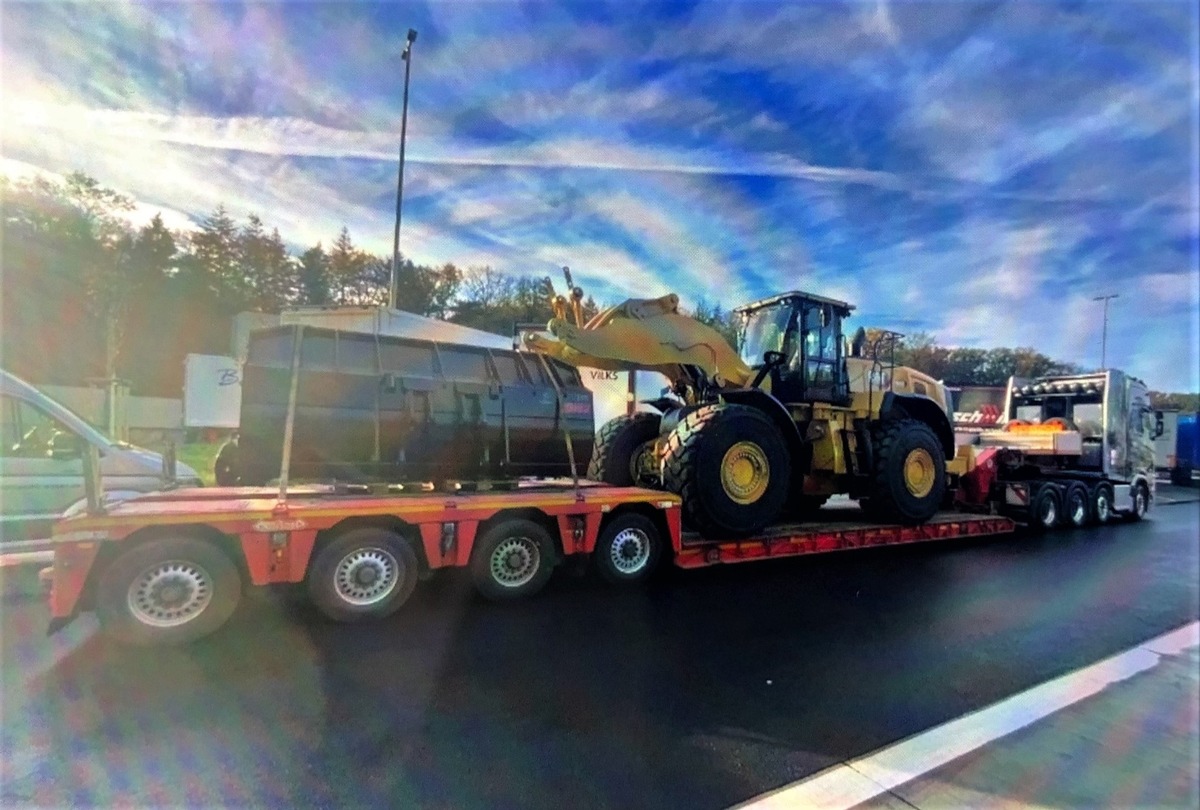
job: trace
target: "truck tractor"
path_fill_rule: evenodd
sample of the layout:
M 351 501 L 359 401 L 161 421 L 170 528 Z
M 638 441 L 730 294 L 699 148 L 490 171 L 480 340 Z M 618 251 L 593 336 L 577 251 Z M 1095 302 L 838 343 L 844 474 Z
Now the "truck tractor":
M 895 333 L 884 332 L 868 352 L 862 328 L 847 346 L 841 324 L 854 307 L 844 302 L 799 291 L 783 293 L 735 309 L 741 328 L 737 351 L 714 329 L 679 312 L 677 296 L 629 300 L 582 323 L 578 304 L 583 292 L 568 281 L 572 297 L 553 296 L 554 317 L 547 326 L 550 335 L 526 335 L 526 346 L 578 366 L 615 370 L 655 370 L 671 379 L 671 395 L 646 403 L 655 410 L 614 418 L 598 430 L 588 475 L 592 479 L 619 485 L 658 486 L 681 495 L 685 522 L 708 537 L 745 537 L 784 517 L 800 520 L 838 492 L 857 498 L 872 518 L 915 524 L 930 519 L 946 496 L 946 460 L 954 455 L 955 442 L 944 385 L 912 369 L 894 365 Z
M 956 498 L 965 506 L 983 503 L 997 504 L 1000 511 L 1037 529 L 1104 522 L 1120 512 L 1139 520 L 1150 506 L 1155 492 L 1154 441 L 1163 431 L 1151 407 L 1145 383 L 1118 370 L 1112 369 L 1086 374 L 1042 377 L 1035 379 L 1011 378 L 1007 385 L 1001 429 L 982 431 L 961 447 L 947 469 L 957 481 Z

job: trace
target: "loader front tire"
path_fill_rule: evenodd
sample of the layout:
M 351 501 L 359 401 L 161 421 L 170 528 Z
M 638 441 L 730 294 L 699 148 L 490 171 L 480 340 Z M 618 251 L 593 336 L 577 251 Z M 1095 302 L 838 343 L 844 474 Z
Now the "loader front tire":
M 940 441 L 929 426 L 917 419 L 898 419 L 885 422 L 876 428 L 874 436 L 876 461 L 873 490 L 869 500 L 869 511 L 873 518 L 883 521 L 918 524 L 928 521 L 940 509 L 946 490 L 945 456 Z
M 593 451 L 587 474 L 588 479 L 618 486 L 660 486 L 657 461 L 654 457 L 655 441 L 658 437 L 661 418 L 657 413 L 638 412 L 633 414 L 615 417 L 602 425 L 596 435 Z
M 756 409 L 741 405 L 716 404 L 703 407 L 687 415 L 668 436 L 663 457 L 663 488 L 681 495 L 683 518 L 689 525 L 708 537 L 743 537 L 759 531 L 778 518 L 788 495 L 791 464 L 783 437 L 768 417 Z

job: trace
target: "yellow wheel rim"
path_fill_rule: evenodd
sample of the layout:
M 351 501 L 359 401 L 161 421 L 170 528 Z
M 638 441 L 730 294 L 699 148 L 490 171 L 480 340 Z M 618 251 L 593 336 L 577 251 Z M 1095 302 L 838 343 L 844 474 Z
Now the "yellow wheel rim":
M 770 478 L 769 464 L 765 453 L 757 444 L 747 441 L 741 441 L 732 446 L 723 457 L 720 470 L 722 486 L 727 496 L 738 504 L 746 505 L 754 503 L 761 498 L 767 489 Z
M 936 467 L 933 458 L 929 452 L 922 448 L 916 448 L 906 456 L 904 468 L 904 482 L 909 492 L 916 497 L 921 498 L 926 496 L 932 491 L 935 481 Z

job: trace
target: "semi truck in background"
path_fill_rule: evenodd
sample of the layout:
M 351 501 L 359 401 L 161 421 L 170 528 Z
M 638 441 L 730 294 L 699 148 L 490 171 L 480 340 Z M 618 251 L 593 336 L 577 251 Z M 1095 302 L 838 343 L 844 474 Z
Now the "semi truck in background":
M 1160 430 L 1154 446 L 1156 470 L 1168 475 L 1171 483 L 1180 486 L 1191 486 L 1193 482 L 1193 474 L 1200 466 L 1200 443 L 1198 433 L 1198 424 L 1200 413 L 1183 413 L 1177 410 L 1164 409 L 1157 414 Z
M 1119 512 L 1140 520 L 1151 506 L 1155 492 L 1155 442 L 1163 428 L 1150 404 L 1146 384 L 1119 370 L 1111 369 L 1088 374 L 1053 376 L 1031 379 L 1011 378 L 1007 386 L 999 429 L 978 432 L 947 467 L 957 479 L 956 500 L 964 505 L 984 503 L 1035 528 L 1105 522 Z

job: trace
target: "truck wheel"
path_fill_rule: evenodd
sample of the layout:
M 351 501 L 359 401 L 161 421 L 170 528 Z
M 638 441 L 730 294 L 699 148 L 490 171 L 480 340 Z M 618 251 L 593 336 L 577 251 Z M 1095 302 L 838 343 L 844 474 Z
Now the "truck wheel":
M 1133 495 L 1133 509 L 1130 515 L 1131 519 L 1137 521 L 1143 519 L 1149 507 L 1149 493 L 1148 488 L 1145 483 L 1140 482 L 1134 486 Z
M 339 622 L 353 622 L 382 618 L 393 613 L 403 605 L 414 591 L 418 576 L 419 563 L 411 544 L 400 534 L 384 528 L 365 527 L 346 531 L 319 548 L 310 566 L 307 578 L 307 587 L 310 599 L 326 617 Z
M 470 573 L 475 587 L 485 598 L 496 601 L 512 600 L 533 595 L 547 584 L 553 569 L 553 542 L 551 536 L 541 525 L 526 519 L 509 519 L 492 526 L 475 543 L 470 562 Z
M 1070 484 L 1065 491 L 1063 502 L 1064 513 L 1063 518 L 1064 524 L 1076 528 L 1083 526 L 1088 522 L 1090 511 L 1089 498 L 1087 490 L 1083 484 L 1076 482 Z
M 600 534 L 592 556 L 597 573 L 608 583 L 616 585 L 630 585 L 644 581 L 654 572 L 662 555 L 663 540 L 658 529 L 650 519 L 641 514 L 625 514 L 617 516 L 608 522 Z
M 926 522 L 940 509 L 946 490 L 945 457 L 940 441 L 928 425 L 916 419 L 900 419 L 886 422 L 877 427 L 874 438 L 876 460 L 873 490 L 869 501 L 871 513 L 876 519 L 913 524 Z
M 631 415 L 618 416 L 602 425 L 596 435 L 592 456 L 587 473 L 588 479 L 619 486 L 661 486 L 654 445 L 659 433 L 661 415 L 647 412 L 638 412 Z
M 765 414 L 748 406 L 722 404 L 703 407 L 687 415 L 668 436 L 663 461 L 664 488 L 681 495 L 684 520 L 706 535 L 738 537 L 753 534 L 777 519 L 789 492 L 790 460 L 785 443 L 777 428 Z
M 1171 469 L 1170 474 L 1170 480 L 1173 485 L 1180 486 L 1191 486 L 1192 482 L 1192 466 L 1185 462 L 1179 464 Z
M 211 542 L 197 537 L 177 536 L 145 541 L 123 552 L 105 568 L 97 583 L 96 613 L 102 630 L 114 639 L 127 644 L 142 645 L 188 643 L 214 632 L 232 616 L 240 599 L 242 582 L 235 565 L 223 551 Z
M 1052 529 L 1058 524 L 1061 513 L 1062 500 L 1059 488 L 1051 484 L 1044 484 L 1035 491 L 1030 503 L 1028 520 L 1030 528 L 1040 531 Z
M 1098 483 L 1091 493 L 1091 522 L 1095 524 L 1103 524 L 1108 522 L 1112 517 L 1113 490 L 1108 483 Z

